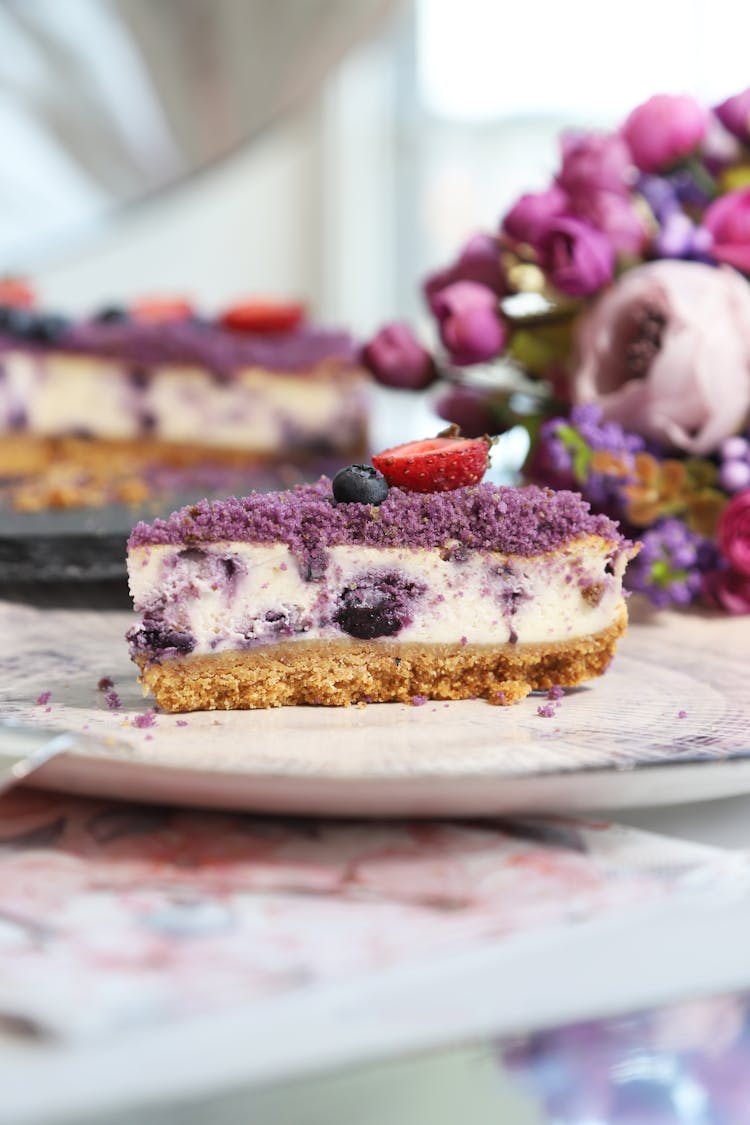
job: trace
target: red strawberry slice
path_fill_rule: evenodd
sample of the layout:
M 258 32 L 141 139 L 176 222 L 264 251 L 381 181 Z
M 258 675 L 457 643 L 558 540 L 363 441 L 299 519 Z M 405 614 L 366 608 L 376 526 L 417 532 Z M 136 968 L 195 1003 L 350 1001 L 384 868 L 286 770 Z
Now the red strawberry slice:
M 35 294 L 29 282 L 23 278 L 19 277 L 8 276 L 0 278 L 0 306 L 27 309 L 32 308 L 35 303 Z
M 480 482 L 489 464 L 489 442 L 484 439 L 471 440 L 453 437 L 437 437 L 432 439 L 411 442 L 392 448 L 372 457 L 372 464 L 383 474 L 389 485 L 420 493 L 449 491 Z
M 252 333 L 271 333 L 292 331 L 304 321 L 306 312 L 304 304 L 293 302 L 277 302 L 270 300 L 257 299 L 240 302 L 229 307 L 220 318 L 221 324 L 232 331 Z
M 131 316 L 137 321 L 156 324 L 182 321 L 191 318 L 194 314 L 193 305 L 186 299 L 182 297 L 166 296 L 153 296 L 138 299 L 132 306 L 130 310 Z

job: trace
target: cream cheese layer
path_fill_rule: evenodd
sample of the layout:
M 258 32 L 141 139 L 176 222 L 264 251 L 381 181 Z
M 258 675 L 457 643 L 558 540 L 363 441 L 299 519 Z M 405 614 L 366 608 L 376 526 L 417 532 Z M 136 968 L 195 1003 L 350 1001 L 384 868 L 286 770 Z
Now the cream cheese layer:
M 134 654 L 153 659 L 247 649 L 266 643 L 356 639 L 479 645 L 550 643 L 602 632 L 619 616 L 622 598 L 621 584 L 628 554 L 598 536 L 587 536 L 546 554 L 531 557 L 511 556 L 495 552 L 333 546 L 302 563 L 286 544 L 218 542 L 193 547 L 167 544 L 133 546 L 128 557 L 131 594 L 142 620 L 129 634 Z

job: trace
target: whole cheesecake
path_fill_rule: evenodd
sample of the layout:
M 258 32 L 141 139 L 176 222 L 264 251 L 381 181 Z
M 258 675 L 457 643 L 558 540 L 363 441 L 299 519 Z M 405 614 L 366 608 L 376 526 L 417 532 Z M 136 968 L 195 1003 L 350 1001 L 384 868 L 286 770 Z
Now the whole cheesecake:
M 627 620 L 621 577 L 634 548 L 605 516 L 595 515 L 576 493 L 478 483 L 432 494 L 391 487 L 380 503 L 338 502 L 326 477 L 316 483 L 281 492 L 186 507 L 164 520 L 138 524 L 130 537 L 128 557 L 130 588 L 140 619 L 128 634 L 132 658 L 140 667 L 142 682 L 166 711 L 271 707 L 296 704 L 341 706 L 353 703 L 482 697 L 499 704 L 513 703 L 535 689 L 572 686 L 604 672 Z
M 277 328 L 267 319 L 264 327 L 232 327 L 232 317 L 206 321 L 190 315 L 162 322 L 139 319 L 124 312 L 75 321 L 24 310 L 0 308 L 0 477 L 20 477 L 62 463 L 89 469 L 145 465 L 183 466 L 206 462 L 239 466 L 283 458 L 332 454 L 351 457 L 362 453 L 366 442 L 367 403 L 365 374 L 359 365 L 355 345 L 347 333 L 299 323 Z

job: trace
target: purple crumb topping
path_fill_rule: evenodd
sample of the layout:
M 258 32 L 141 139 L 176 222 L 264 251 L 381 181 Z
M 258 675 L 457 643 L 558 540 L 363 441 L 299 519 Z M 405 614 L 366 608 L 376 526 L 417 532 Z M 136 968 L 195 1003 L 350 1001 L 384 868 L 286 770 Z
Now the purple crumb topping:
M 547 699 L 551 701 L 560 701 L 564 696 L 564 689 L 559 685 L 554 685 L 548 689 L 547 695 Z
M 141 729 L 153 727 L 156 725 L 155 712 L 151 710 L 137 716 L 133 721 L 133 726 Z
M 108 706 L 110 710 L 118 710 L 121 706 L 121 701 L 118 693 L 114 691 L 110 691 L 105 697 Z
M 175 724 L 179 727 L 184 727 L 188 726 L 188 721 L 184 720 L 180 720 L 178 719 Z
M 326 360 L 334 360 L 349 366 L 355 362 L 356 350 L 351 337 L 344 332 L 307 326 L 285 333 L 240 333 L 192 320 L 157 324 L 128 320 L 114 323 L 85 321 L 72 325 L 64 335 L 47 346 L 10 336 L 0 336 L 0 352 L 11 350 L 38 351 L 50 350 L 71 354 L 105 356 L 124 361 L 136 367 L 148 367 L 156 364 L 199 365 L 226 377 L 242 367 L 256 366 L 278 371 L 298 372 L 309 369 Z
M 51 691 L 44 691 L 37 697 L 36 701 L 36 705 L 41 706 L 48 704 L 51 698 Z
M 556 714 L 557 707 L 553 701 L 537 708 L 537 715 L 546 718 L 553 718 Z
M 682 720 L 683 719 L 687 718 L 687 712 L 684 710 L 680 710 L 678 713 L 677 718 Z
M 584 535 L 598 535 L 620 546 L 626 544 L 614 523 L 605 516 L 592 514 L 587 503 L 576 492 L 547 490 L 534 486 L 519 489 L 486 483 L 443 493 L 419 494 L 392 488 L 380 507 L 354 503 L 332 504 L 330 481 L 323 476 L 317 483 L 278 493 L 253 493 L 248 497 L 209 502 L 205 500 L 175 512 L 165 520 L 137 524 L 130 537 L 129 548 L 155 544 L 186 545 L 223 541 L 263 543 L 284 542 L 301 558 L 322 547 L 347 544 L 380 547 L 435 548 L 456 540 L 468 548 L 526 556 L 543 553 Z
M 412 705 L 416 707 L 423 706 L 428 702 L 428 698 L 426 696 L 417 694 L 412 697 Z

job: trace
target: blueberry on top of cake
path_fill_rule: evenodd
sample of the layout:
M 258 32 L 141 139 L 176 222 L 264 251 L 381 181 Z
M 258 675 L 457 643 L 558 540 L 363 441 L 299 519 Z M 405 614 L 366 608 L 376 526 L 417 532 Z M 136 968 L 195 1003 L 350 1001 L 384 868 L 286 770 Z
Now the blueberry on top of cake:
M 632 548 L 609 519 L 593 514 L 577 494 L 479 483 L 489 457 L 487 443 L 448 436 L 384 452 L 369 466 L 350 466 L 334 478 L 285 492 L 189 506 L 166 519 L 136 526 L 130 539 L 128 561 L 131 591 L 142 620 L 129 633 L 132 656 L 161 706 L 168 710 L 270 706 L 288 703 L 346 704 L 361 699 L 376 701 L 485 696 L 495 702 L 512 702 L 536 688 L 575 684 L 604 670 L 627 620 L 620 581 Z

